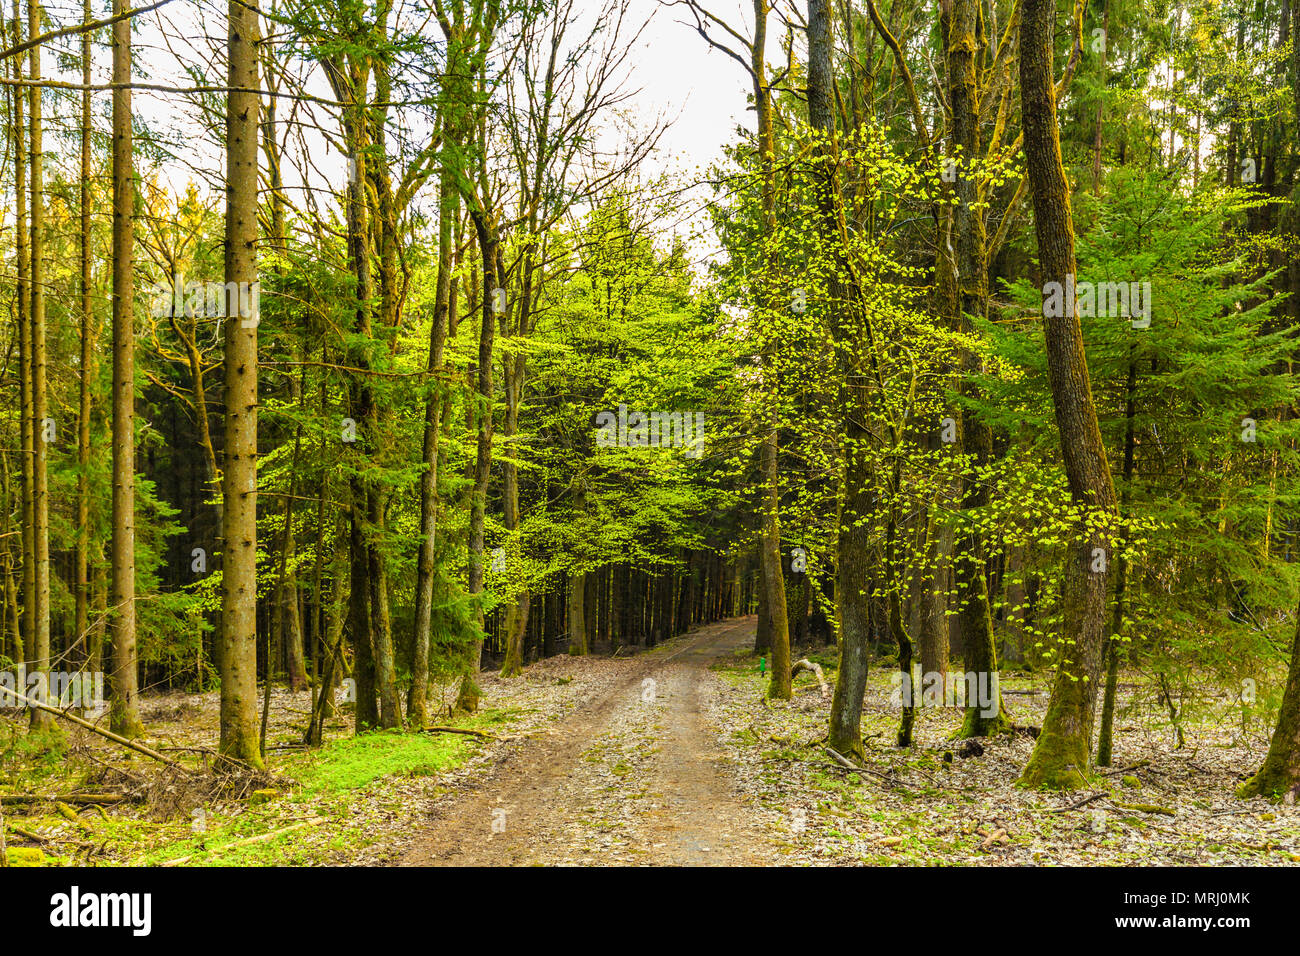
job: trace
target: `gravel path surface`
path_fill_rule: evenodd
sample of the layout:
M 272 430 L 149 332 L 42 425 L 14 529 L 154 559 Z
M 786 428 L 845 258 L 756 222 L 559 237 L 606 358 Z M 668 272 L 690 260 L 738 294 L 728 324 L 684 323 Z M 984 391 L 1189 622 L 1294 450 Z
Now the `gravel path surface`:
M 401 862 L 410 865 L 562 865 L 567 864 L 754 865 L 779 861 L 771 829 L 746 806 L 726 765 L 722 746 L 703 718 L 717 685 L 707 666 L 719 657 L 729 657 L 752 641 L 754 618 L 744 618 L 707 626 L 635 659 L 618 662 L 621 679 L 583 703 L 562 722 L 518 745 L 469 789 L 440 803 L 430 829 L 417 837 Z

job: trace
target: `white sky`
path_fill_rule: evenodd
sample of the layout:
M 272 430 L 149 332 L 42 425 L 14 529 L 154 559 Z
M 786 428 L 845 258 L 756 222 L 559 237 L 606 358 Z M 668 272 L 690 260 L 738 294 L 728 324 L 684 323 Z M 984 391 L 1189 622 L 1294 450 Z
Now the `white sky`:
M 720 52 L 710 49 L 696 31 L 691 11 L 652 0 L 632 0 L 628 36 L 642 20 L 651 18 L 629 62 L 633 71 L 627 87 L 640 90 L 623 109 L 646 125 L 656 118 L 673 121 L 644 170 L 648 175 L 669 172 L 676 187 L 703 180 L 710 166 L 723 159 L 723 146 L 733 140 L 737 124 L 751 128 L 755 115 L 746 109 L 750 80 L 740 65 Z M 140 19 L 134 38 L 137 80 L 170 85 L 190 85 L 180 66 L 185 59 L 208 60 L 209 42 L 223 42 L 225 4 L 209 0 L 178 0 Z M 219 170 L 222 158 L 218 144 L 189 132 L 198 130 L 192 108 L 177 96 L 136 90 L 133 106 L 138 116 L 152 128 L 177 132 L 188 139 L 184 162 L 168 164 L 159 174 L 176 194 L 193 181 L 220 202 Z M 79 65 L 74 58 L 60 71 L 57 50 L 79 55 L 80 39 L 64 38 L 42 55 L 44 76 L 80 83 Z M 345 170 L 341 156 L 318 140 L 311 148 L 311 160 L 328 181 L 315 184 L 335 189 Z M 746 0 L 706 0 L 708 8 L 748 36 L 753 6 Z M 61 26 L 81 20 L 81 0 L 48 0 L 47 15 Z M 108 30 L 102 30 L 94 54 L 94 83 L 109 82 L 111 61 Z M 80 112 L 70 103 L 49 114 L 46 125 L 52 132 L 63 122 L 73 131 Z M 710 255 L 717 244 L 706 237 L 691 243 L 697 259 Z M 704 222 L 697 214 L 689 225 L 665 223 L 666 232 L 686 233 Z M 697 210 L 709 193 L 704 188 L 688 194 L 690 210 Z M 779 57 L 776 40 L 783 32 L 774 22 L 769 32 L 769 53 Z M 107 110 L 110 93 L 96 93 L 96 116 Z M 48 135 L 48 150 L 68 150 L 70 144 Z M 329 96 L 328 86 L 318 76 L 309 91 Z M 107 13 L 106 0 L 94 0 L 98 15 Z M 286 169 L 286 179 L 292 184 L 295 175 Z M 207 172 L 206 178 L 196 174 L 195 167 Z M 164 40 L 159 22 L 170 37 Z M 218 84 L 224 76 L 210 76 Z M 289 107 L 281 105 L 281 118 Z

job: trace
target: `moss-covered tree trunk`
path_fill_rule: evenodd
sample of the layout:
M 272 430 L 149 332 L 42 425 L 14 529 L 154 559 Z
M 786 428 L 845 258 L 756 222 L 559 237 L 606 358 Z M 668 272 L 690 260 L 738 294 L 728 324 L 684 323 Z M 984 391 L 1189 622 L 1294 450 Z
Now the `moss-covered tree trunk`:
M 417 562 L 416 601 L 410 684 L 407 702 L 407 721 L 413 727 L 423 727 L 427 711 L 428 670 L 435 577 L 438 572 L 435 556 L 438 503 L 438 475 L 442 384 L 434 377 L 444 366 L 443 354 L 449 326 L 454 258 L 453 229 L 461 207 L 450 164 L 454 161 L 450 149 L 445 149 L 439 187 L 439 254 L 427 369 L 431 376 L 426 400 L 422 452 L 424 469 L 420 481 L 420 544 Z
M 778 459 L 779 434 L 775 398 L 780 384 L 774 380 L 774 364 L 768 356 L 765 372 L 765 386 L 773 397 L 762 422 L 762 443 L 760 454 L 762 493 L 760 548 L 761 585 L 765 596 L 767 635 L 771 653 L 771 676 L 768 689 L 768 697 L 789 700 L 792 695 L 790 668 L 790 635 L 780 541 L 780 493 Z M 769 5 L 768 0 L 753 0 L 755 27 L 749 51 L 757 117 L 756 143 L 762 180 L 763 222 L 768 237 L 776 234 L 776 168 L 771 91 L 768 84 L 765 55 Z M 763 264 L 771 282 L 780 266 L 769 251 Z M 772 308 L 773 304 L 764 293 L 757 304 L 760 311 Z
M 1099 521 L 1080 521 L 1066 558 L 1062 586 L 1063 632 L 1057 674 L 1045 721 L 1033 753 L 1020 779 L 1024 786 L 1074 789 L 1083 783 L 1089 765 L 1105 623 L 1110 542 Z M 1025 0 L 1020 31 L 1020 73 L 1025 152 L 1032 195 L 1042 280 L 1064 287 L 1077 273 L 1070 196 L 1061 156 L 1053 72 L 1053 42 L 1057 12 L 1055 0 Z M 1044 317 L 1049 376 L 1068 485 L 1075 508 L 1095 518 L 1114 516 L 1115 496 L 1093 399 L 1080 323 L 1073 303 Z
M 939 285 L 950 329 L 968 335 L 974 332 L 973 319 L 985 317 L 988 305 L 988 241 L 983 212 L 978 208 L 977 163 L 984 151 L 980 133 L 981 88 L 979 64 L 986 42 L 980 21 L 980 7 L 976 0 L 949 0 L 943 7 L 947 88 L 951 119 L 951 161 L 956 202 L 948 212 L 949 238 L 938 258 Z M 960 736 L 987 736 L 1010 728 L 1003 711 L 997 681 L 998 668 L 986 575 L 986 553 L 979 523 L 991 497 L 982 474 L 991 455 L 992 437 L 989 427 L 965 404 L 961 411 L 960 445 L 974 473 L 961 482 L 963 531 L 952 560 L 966 672 L 978 674 L 977 686 L 986 690 L 992 699 L 968 701 Z M 968 350 L 963 354 L 963 393 L 976 395 L 970 377 L 980 371 L 977 355 Z
M 1277 799 L 1290 792 L 1300 799 L 1300 610 L 1298 610 L 1296 631 L 1292 644 L 1288 676 L 1278 720 L 1267 755 L 1259 771 L 1239 789 L 1241 797 L 1262 796 Z

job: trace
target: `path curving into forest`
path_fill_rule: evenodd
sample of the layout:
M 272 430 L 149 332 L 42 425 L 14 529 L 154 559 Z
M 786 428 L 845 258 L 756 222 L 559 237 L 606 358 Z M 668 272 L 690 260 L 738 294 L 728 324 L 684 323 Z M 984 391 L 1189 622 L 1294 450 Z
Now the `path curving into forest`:
M 626 676 L 610 691 L 588 702 L 547 733 L 529 738 L 504 756 L 471 791 L 448 797 L 429 827 L 401 860 L 402 865 L 500 866 L 511 865 L 760 865 L 781 861 L 772 841 L 737 794 L 723 760 L 722 746 L 703 721 L 703 697 L 711 692 L 708 664 L 751 644 L 756 620 L 751 616 L 708 625 L 636 658 L 608 663 L 626 669 Z

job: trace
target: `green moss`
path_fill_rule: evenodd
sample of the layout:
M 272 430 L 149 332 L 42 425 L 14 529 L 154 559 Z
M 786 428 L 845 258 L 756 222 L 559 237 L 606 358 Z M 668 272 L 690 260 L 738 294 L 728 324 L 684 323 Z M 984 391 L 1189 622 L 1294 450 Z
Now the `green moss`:
M 1017 785 L 1031 789 L 1056 790 L 1073 790 L 1084 786 L 1087 781 L 1083 768 L 1087 768 L 1089 755 L 1059 736 L 1048 733 L 1045 728 Z
M 1256 774 L 1236 789 L 1237 796 L 1243 799 L 1247 799 L 1258 796 L 1279 803 L 1291 786 L 1285 773 L 1271 761 L 1266 760 L 1264 767 Z
M 962 725 L 952 739 L 965 739 L 979 737 L 992 737 L 1012 734 L 1014 729 L 1012 723 L 1003 710 L 991 717 L 984 716 L 979 708 L 969 707 L 965 709 Z
M 408 734 L 397 732 L 373 732 L 338 740 L 322 751 L 312 765 L 303 773 L 301 780 L 305 793 L 326 793 L 360 788 L 381 777 L 392 775 L 418 776 L 436 773 L 458 765 L 475 745 L 468 736 L 448 734 Z
M 7 847 L 7 857 L 8 865 L 12 867 L 39 867 L 46 865 L 46 858 L 43 852 L 38 848 Z

